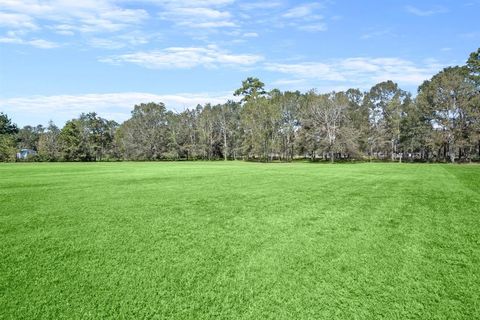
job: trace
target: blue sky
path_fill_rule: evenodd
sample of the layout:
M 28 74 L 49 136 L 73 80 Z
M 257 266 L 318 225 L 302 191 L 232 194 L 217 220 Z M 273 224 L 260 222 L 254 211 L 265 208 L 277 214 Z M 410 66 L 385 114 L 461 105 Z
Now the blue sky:
M 270 88 L 305 91 L 314 88 L 321 92 L 352 87 L 367 90 L 376 83 L 390 79 L 399 83 L 402 88 L 414 92 L 419 84 L 446 66 L 464 63 L 469 53 L 480 47 L 480 28 L 478 24 L 479 0 L 451 1 L 309 1 L 272 0 L 268 1 L 199 0 L 0 0 L 0 111 L 6 112 L 19 125 L 46 123 L 51 119 L 60 125 L 82 112 L 97 111 L 101 116 L 121 121 L 127 119 L 134 104 L 148 101 L 165 102 L 168 108 L 178 110 L 206 102 L 219 103 L 229 99 L 242 80 L 249 76 L 259 77 Z

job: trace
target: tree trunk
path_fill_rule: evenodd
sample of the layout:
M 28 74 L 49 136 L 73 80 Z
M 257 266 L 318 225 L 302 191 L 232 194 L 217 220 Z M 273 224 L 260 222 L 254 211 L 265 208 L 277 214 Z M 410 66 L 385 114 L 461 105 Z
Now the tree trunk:
M 455 152 L 453 148 L 449 148 L 449 156 L 452 163 L 455 163 Z
M 223 133 L 224 143 L 224 160 L 227 161 L 227 151 L 228 153 L 227 138 L 226 131 L 225 129 Z
M 395 160 L 395 150 L 394 141 L 392 138 L 391 145 L 391 161 L 394 162 Z

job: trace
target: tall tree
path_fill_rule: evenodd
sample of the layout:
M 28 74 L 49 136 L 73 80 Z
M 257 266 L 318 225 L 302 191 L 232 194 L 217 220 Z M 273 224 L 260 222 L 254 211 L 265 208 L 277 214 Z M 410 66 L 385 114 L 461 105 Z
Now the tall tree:
M 246 80 L 242 81 L 242 86 L 234 92 L 234 96 L 243 96 L 241 101 L 245 103 L 250 101 L 255 100 L 260 97 L 265 96 L 266 92 L 264 88 L 265 84 L 257 78 L 252 77 L 248 77 Z
M 272 103 L 271 99 L 266 96 L 266 92 L 264 88 L 264 83 L 257 78 L 250 77 L 242 82 L 242 87 L 236 90 L 234 96 L 243 96 L 242 100 L 243 106 L 241 113 L 241 122 L 244 135 L 243 142 L 243 151 L 247 158 L 258 156 L 263 161 L 267 161 L 273 157 L 272 149 L 275 143 L 276 135 L 278 127 L 280 115 L 280 110 L 276 104 Z
M 315 161 L 317 157 L 317 152 L 319 148 L 322 137 L 322 133 L 321 128 L 315 118 L 311 116 L 315 112 L 315 109 L 320 107 L 317 101 L 318 97 L 317 93 L 313 90 L 311 90 L 302 96 L 299 111 L 299 129 L 296 136 L 296 148 L 299 153 L 310 157 L 311 161 Z
M 0 113 L 0 135 L 3 134 L 11 135 L 14 134 L 18 133 L 19 130 L 16 124 L 12 123 L 12 120 L 5 114 L 1 112 Z
M 163 158 L 168 151 L 167 146 L 169 145 L 171 137 L 168 132 L 168 124 L 167 113 L 164 103 L 150 103 L 135 105 L 130 119 L 126 121 L 120 126 L 119 133 L 119 138 L 125 158 L 131 160 L 158 160 Z
M 79 119 L 86 144 L 88 149 L 88 153 L 91 154 L 95 161 L 102 161 L 106 156 L 112 155 L 113 144 L 114 140 L 114 135 L 118 125 L 115 121 L 109 120 L 99 117 L 96 113 L 92 112 L 93 113 L 82 114 Z
M 467 61 L 467 68 L 471 79 L 475 82 L 477 86 L 480 86 L 480 49 L 479 47 L 476 51 L 471 53 Z
M 397 84 L 391 81 L 385 81 L 373 86 L 366 96 L 365 101 L 369 109 L 370 132 L 369 136 L 370 154 L 371 158 L 375 152 L 378 157 L 389 152 L 393 161 L 394 159 L 398 145 L 400 141 L 400 129 L 399 129 L 403 114 L 402 109 L 404 103 L 409 97 L 408 93 L 400 89 Z
M 11 119 L 4 113 L 0 113 L 0 161 L 4 162 L 7 161 L 11 161 L 15 160 L 15 142 L 14 135 L 18 133 L 18 128 L 16 124 L 12 123 Z
M 18 132 L 16 136 L 18 149 L 27 149 L 38 150 L 38 145 L 39 139 L 41 135 L 44 131 L 43 125 L 38 125 L 34 127 L 28 125 L 21 128 Z
M 480 159 L 480 48 L 471 53 L 467 62 L 467 69 L 469 74 L 469 78 L 473 81 L 473 85 L 475 86 L 475 94 L 471 98 L 469 102 L 470 106 L 472 121 L 472 127 L 471 140 L 476 141 L 477 155 L 477 159 Z
M 345 94 L 333 92 L 329 94 L 315 95 L 310 96 L 309 108 L 307 110 L 307 114 L 311 120 L 314 131 L 319 139 L 321 147 L 322 145 L 331 162 L 334 162 L 335 158 L 335 154 L 344 151 L 345 144 L 340 143 L 342 134 L 346 138 L 345 125 L 345 121 L 347 114 L 348 104 L 348 100 Z
M 96 113 L 93 112 L 89 113 L 82 113 L 79 118 L 68 121 L 62 129 L 60 133 L 60 139 L 65 159 L 69 161 L 100 161 L 112 151 L 114 139 L 114 134 L 118 125 L 116 122 L 107 120 L 99 117 Z
M 426 110 L 430 110 L 432 117 L 432 125 L 434 130 L 441 133 L 443 140 L 442 144 L 443 152 L 443 157 L 448 157 L 451 162 L 455 162 L 456 158 L 463 159 L 469 156 L 467 151 L 469 142 L 468 137 L 471 126 L 469 119 L 471 112 L 469 103 L 476 93 L 475 87 L 471 82 L 467 80 L 467 71 L 465 67 L 449 67 L 434 75 L 431 80 L 425 82 L 419 87 L 418 101 Z
M 190 110 L 188 109 L 180 114 L 180 118 L 181 132 L 183 137 L 183 141 L 182 147 L 186 155 L 186 159 L 197 159 L 200 155 L 198 133 L 198 119 L 199 109 L 194 109 Z
M 434 147 L 434 136 L 432 135 L 431 116 L 427 113 L 429 112 L 422 109 L 422 105 L 413 100 L 404 105 L 403 111 L 404 115 L 402 118 L 401 127 L 400 141 L 407 158 L 411 161 L 418 159 L 423 161 L 431 159 L 432 151 Z
M 299 127 L 299 114 L 301 102 L 301 96 L 300 92 L 282 92 L 277 89 L 270 91 L 270 96 L 272 100 L 272 103 L 278 105 L 280 114 L 278 133 L 278 148 L 283 161 L 289 161 L 294 159 L 295 137 Z
M 202 151 L 203 158 L 209 160 L 215 159 L 220 157 L 222 147 L 221 138 L 219 118 L 219 108 L 214 107 L 207 103 L 203 108 L 199 107 L 200 112 L 199 114 L 198 123 L 199 145 Z
M 38 153 L 41 159 L 48 161 L 57 161 L 61 160 L 60 132 L 60 130 L 51 120 L 45 131 L 40 135 L 38 143 Z
M 237 136 L 236 132 L 239 128 L 238 124 L 239 122 L 239 104 L 233 101 L 228 101 L 227 103 L 220 105 L 214 107 L 216 115 L 221 136 L 222 152 L 224 160 L 227 160 L 229 156 L 234 158 L 237 151 Z
M 257 157 L 261 160 L 266 162 L 273 159 L 273 149 L 277 136 L 280 117 L 280 109 L 278 105 L 274 104 L 271 100 L 266 97 L 261 97 L 254 100 L 249 100 L 244 106 L 241 113 L 241 121 L 244 134 L 243 147 L 243 151 L 247 156 L 247 158 L 253 157 Z
M 348 122 L 350 135 L 349 139 L 351 142 L 351 147 L 349 148 L 353 154 L 359 158 L 362 158 L 364 153 L 368 153 L 368 136 L 370 128 L 369 119 L 369 110 L 364 102 L 365 94 L 358 89 L 349 89 L 344 93 L 348 102 L 348 105 L 346 117 L 346 121 Z
M 60 131 L 59 139 L 61 143 L 61 147 L 63 155 L 63 159 L 67 161 L 90 161 L 91 159 L 87 149 L 86 144 L 83 138 L 81 125 L 78 119 L 73 119 L 66 122 L 65 126 Z

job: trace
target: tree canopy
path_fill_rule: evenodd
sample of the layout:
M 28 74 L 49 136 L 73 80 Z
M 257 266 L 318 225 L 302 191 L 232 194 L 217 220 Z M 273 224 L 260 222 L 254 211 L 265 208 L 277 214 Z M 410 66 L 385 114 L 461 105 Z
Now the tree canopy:
M 347 160 L 434 161 L 480 161 L 480 49 L 471 53 L 465 65 L 445 68 L 419 86 L 416 98 L 392 81 L 382 81 L 365 92 L 354 88 L 339 92 L 319 93 L 314 90 L 303 93 L 296 91 L 265 90 L 265 84 L 257 78 L 248 77 L 234 93 L 240 100 L 216 105 L 206 104 L 179 112 L 169 111 L 162 102 L 142 103 L 134 106 L 130 118 L 121 124 L 101 117 L 94 113 L 83 113 L 60 128 L 51 123 L 46 128 L 42 126 L 26 126 L 20 129 L 4 114 L 0 112 L 0 161 L 12 161 L 17 150 L 24 148 L 36 150 L 38 155 L 29 160 L 52 161 L 154 160 L 239 159 L 259 161 L 291 161 L 297 158 L 332 161 Z

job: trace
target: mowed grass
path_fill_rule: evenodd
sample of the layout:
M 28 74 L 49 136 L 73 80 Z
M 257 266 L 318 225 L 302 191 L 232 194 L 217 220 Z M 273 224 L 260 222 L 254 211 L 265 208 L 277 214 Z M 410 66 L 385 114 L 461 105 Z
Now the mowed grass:
M 106 163 L 0 164 L 0 319 L 417 319 L 480 319 L 480 165 L 370 164 L 261 164 L 238 162 L 178 162 L 174 163 Z

